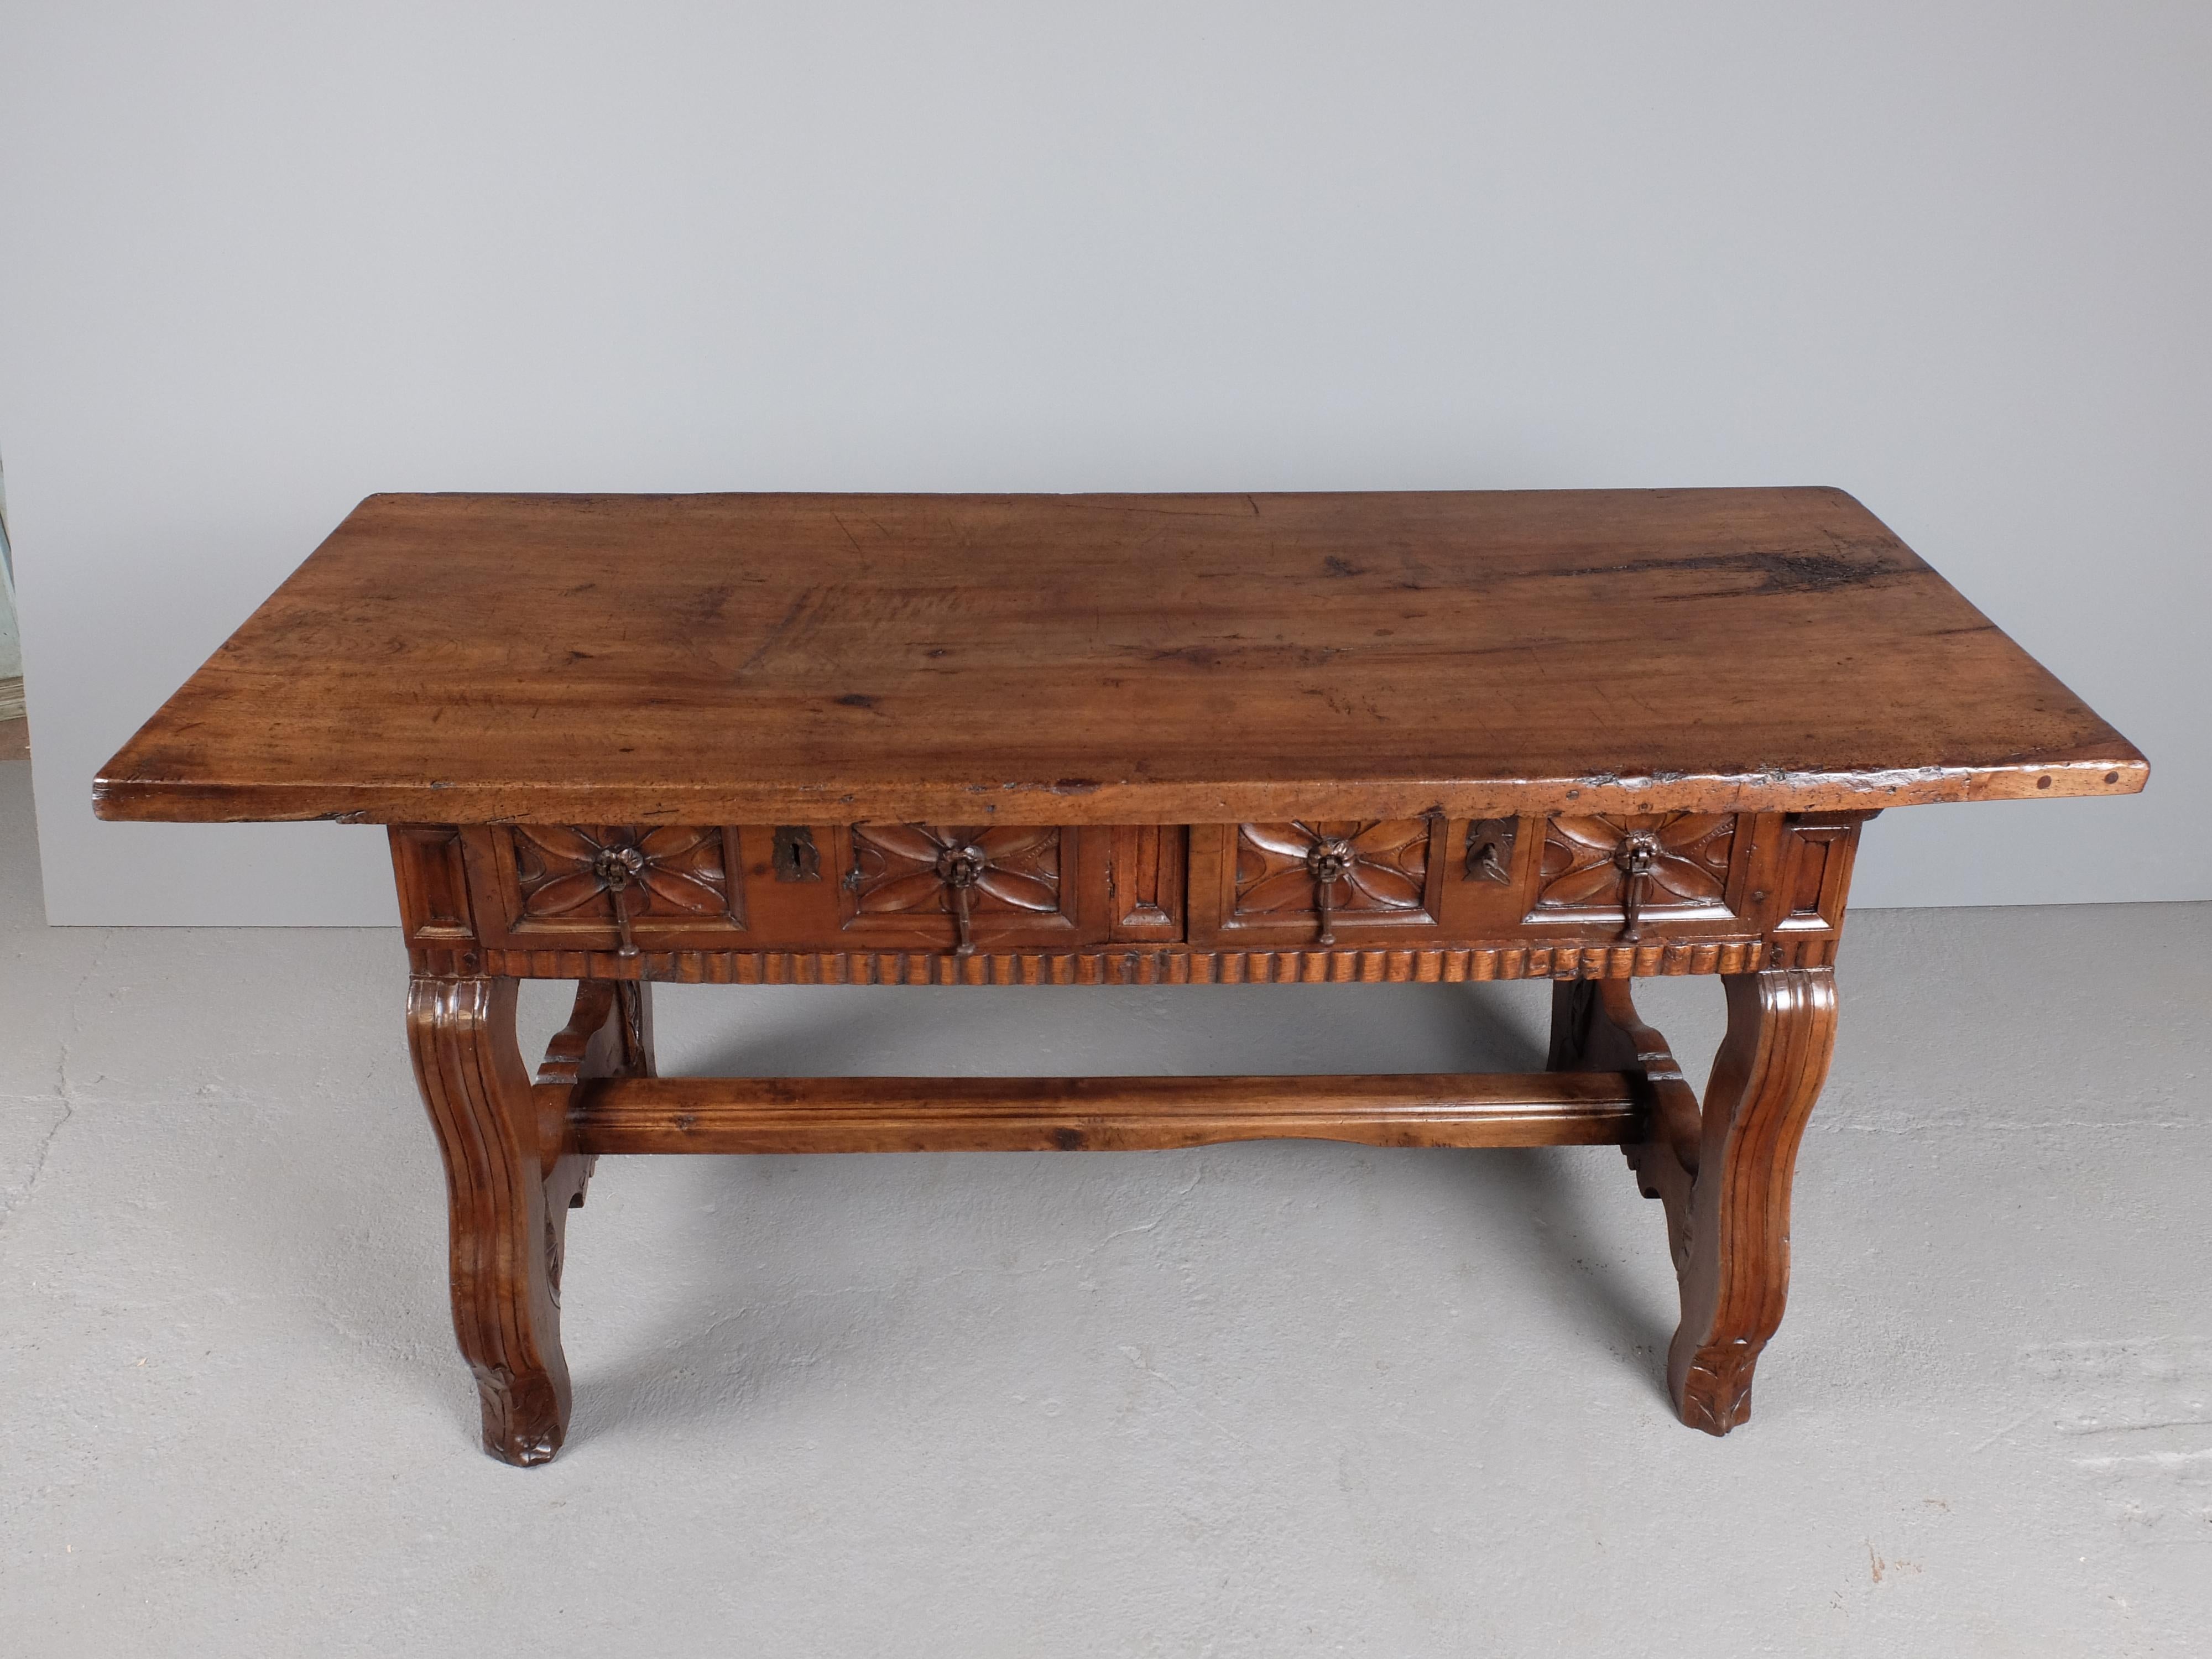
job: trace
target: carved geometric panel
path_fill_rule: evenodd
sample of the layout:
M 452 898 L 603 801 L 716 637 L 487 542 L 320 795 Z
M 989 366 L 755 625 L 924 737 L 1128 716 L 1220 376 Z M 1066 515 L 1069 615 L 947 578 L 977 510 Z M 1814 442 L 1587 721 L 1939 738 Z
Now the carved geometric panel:
M 1786 836 L 1780 853 L 1778 884 L 1784 912 L 1772 925 L 1776 933 L 1832 932 L 1841 925 L 1862 814 L 1792 814 L 1785 817 Z
M 1056 827 L 870 824 L 853 827 L 854 866 L 848 878 L 859 915 L 921 912 L 955 913 L 957 889 L 967 886 L 972 913 L 1056 913 L 1060 908 L 1060 830 Z
M 959 952 L 1068 942 L 1080 927 L 1103 922 L 1103 915 L 1079 921 L 1078 910 L 1103 898 L 1103 892 L 1084 900 L 1094 878 L 1076 879 L 1082 832 L 1053 827 L 880 823 L 854 825 L 842 833 L 845 866 L 839 883 L 843 928 Z M 1102 858 L 1094 878 L 1105 873 Z
M 1545 918 L 1612 919 L 1624 917 L 1632 892 L 1641 915 L 1726 916 L 1732 914 L 1727 902 L 1727 882 L 1736 842 L 1737 817 L 1732 814 L 1654 814 L 1557 817 L 1547 821 L 1532 921 Z
M 468 940 L 475 936 L 462 836 L 454 827 L 395 825 L 389 830 L 403 921 L 410 943 L 424 945 Z
M 743 926 L 742 884 L 731 879 L 732 864 L 724 829 L 677 826 L 520 826 L 510 831 L 520 899 L 517 926 L 562 921 L 615 927 L 619 915 L 632 924 L 685 921 L 713 927 Z
M 1111 836 L 1111 937 L 1119 939 L 1177 940 L 1182 938 L 1187 830 L 1179 825 L 1115 825 Z
M 1419 820 L 1243 823 L 1237 826 L 1231 920 L 1239 923 L 1293 920 L 1320 915 L 1324 908 L 1334 916 L 1361 920 L 1430 921 L 1427 902 L 1431 822 Z

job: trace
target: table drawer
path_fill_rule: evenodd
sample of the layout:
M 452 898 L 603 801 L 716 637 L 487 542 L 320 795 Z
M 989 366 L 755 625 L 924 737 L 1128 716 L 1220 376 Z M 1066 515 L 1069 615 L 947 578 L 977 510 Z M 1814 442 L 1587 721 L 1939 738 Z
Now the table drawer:
M 1127 944 L 1254 951 L 1368 950 L 1521 941 L 1608 945 L 1656 940 L 1690 943 L 1838 932 L 1861 813 L 1816 815 L 1676 813 L 1197 825 L 1042 826 L 927 824 L 397 827 L 393 842 L 410 943 L 542 951 L 1058 952 Z
M 1631 939 L 1650 924 L 1674 929 L 1686 922 L 1731 923 L 1743 919 L 1745 881 L 1753 846 L 1753 817 L 1732 814 L 1676 814 L 1559 816 L 1542 821 L 1542 840 L 1535 850 L 1526 925 L 1549 928 L 1568 922 L 1617 927 Z
M 501 826 L 451 831 L 465 855 L 476 930 L 487 945 L 539 951 L 790 949 L 999 950 L 1068 949 L 1109 937 L 1109 873 L 1113 830 L 1043 826 L 866 824 L 787 826 Z M 1180 938 L 1179 885 L 1158 880 L 1157 849 L 1151 893 L 1168 896 L 1175 910 L 1139 906 L 1139 921 L 1170 916 Z M 453 931 L 433 916 L 427 898 L 422 942 Z M 409 860 L 432 872 L 443 866 L 427 844 Z
M 1782 849 L 1780 816 L 1676 814 L 1345 822 L 1300 821 L 1194 827 L 1190 835 L 1190 940 L 1195 945 L 1274 949 L 1373 946 L 1537 938 L 1629 942 L 1656 928 L 1674 938 L 1748 935 L 1771 901 L 1753 874 Z M 1773 835 L 1757 833 L 1771 818 Z
M 723 948 L 750 938 L 741 851 L 743 832 L 733 826 L 522 825 L 466 830 L 463 832 L 478 923 L 488 942 L 532 949 Z
M 846 941 L 868 946 L 968 951 L 1066 948 L 1107 937 L 1106 867 L 1110 832 L 1051 826 L 894 823 L 836 826 L 830 831 L 836 870 L 836 931 Z
M 1296 821 L 1197 826 L 1191 830 L 1190 931 L 1193 943 L 1279 948 L 1363 945 L 1438 937 L 1444 920 L 1446 823 L 1441 817 L 1376 821 Z

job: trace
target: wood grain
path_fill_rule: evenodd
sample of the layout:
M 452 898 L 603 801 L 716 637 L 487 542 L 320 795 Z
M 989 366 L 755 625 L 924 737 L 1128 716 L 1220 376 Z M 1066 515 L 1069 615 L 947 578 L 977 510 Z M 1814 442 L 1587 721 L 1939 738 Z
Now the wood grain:
M 2148 775 L 2142 756 L 1849 496 L 1831 489 L 1153 496 L 696 495 L 692 496 L 375 495 L 368 499 L 101 771 L 94 805 L 105 817 L 208 820 L 325 817 L 438 823 L 1170 823 L 1826 809 L 2135 791 Z
M 949 1079 L 881 1078 L 622 1079 L 580 1087 L 573 1119 L 577 1144 L 594 1153 L 692 1152 L 751 1153 L 1059 1150 L 1134 1151 L 1272 1138 L 1319 1139 L 1389 1146 L 1485 1146 L 1619 1143 L 1638 1133 L 1640 1106 L 1628 1079 L 1616 1073 Z

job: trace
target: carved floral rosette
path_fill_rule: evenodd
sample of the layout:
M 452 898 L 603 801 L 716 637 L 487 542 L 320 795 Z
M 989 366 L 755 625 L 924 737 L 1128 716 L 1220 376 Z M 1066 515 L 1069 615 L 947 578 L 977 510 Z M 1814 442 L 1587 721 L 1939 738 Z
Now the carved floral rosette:
M 1734 814 L 1675 814 L 1557 817 L 1547 823 L 1536 909 L 1621 915 L 1638 873 L 1643 878 L 1638 906 L 1642 912 L 1725 909 L 1726 880 L 1733 852 L 1737 819 Z
M 947 826 L 890 823 L 853 827 L 854 905 L 860 915 L 956 911 L 955 890 L 964 884 L 971 908 L 977 912 L 1054 913 L 1061 908 L 1059 828 L 1034 826 Z
M 1419 911 L 1425 898 L 1431 829 L 1425 819 L 1375 822 L 1247 823 L 1238 825 L 1236 877 L 1236 909 L 1240 915 L 1313 915 L 1319 906 L 1315 860 L 1323 849 L 1340 849 L 1330 870 L 1342 872 L 1330 884 L 1329 908 L 1337 914 Z
M 719 829 L 688 827 L 521 825 L 513 829 L 513 843 L 525 920 L 550 919 L 587 912 L 627 917 L 736 919 L 736 906 L 726 866 L 723 832 Z M 624 908 L 617 912 L 617 894 Z

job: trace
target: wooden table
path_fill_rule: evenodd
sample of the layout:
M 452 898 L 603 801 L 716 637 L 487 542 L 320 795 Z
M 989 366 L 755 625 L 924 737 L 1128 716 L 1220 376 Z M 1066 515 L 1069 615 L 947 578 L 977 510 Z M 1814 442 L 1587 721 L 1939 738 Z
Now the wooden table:
M 365 501 L 113 759 L 94 787 L 101 817 L 198 821 L 326 818 L 387 824 L 412 975 L 406 1029 L 449 1177 L 453 1314 L 495 1456 L 528 1465 L 558 1450 L 570 1406 L 557 1310 L 567 1218 L 600 1153 L 1152 1148 L 1287 1135 L 1420 1147 L 1620 1144 L 1645 1196 L 1662 1200 L 1682 1303 L 1667 1378 L 1683 1420 L 1718 1435 L 1746 1419 L 1754 1363 L 1784 1312 L 1792 1164 L 1832 1048 L 1835 957 L 1861 826 L 1888 806 L 2139 791 L 2144 758 L 1846 494 L 1796 489 L 1071 497 L 377 495 Z M 1550 1069 L 1534 1075 L 1038 1079 L 661 1079 L 653 1065 L 649 982 L 1057 985 L 1470 981 L 1532 977 L 1555 982 Z M 1637 976 L 1720 975 L 1729 1024 L 1702 1102 L 1630 1000 Z M 514 1033 L 521 977 L 580 981 L 573 1016 L 531 1078 Z

